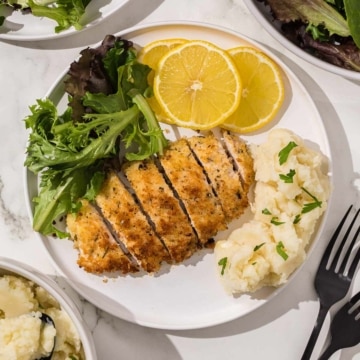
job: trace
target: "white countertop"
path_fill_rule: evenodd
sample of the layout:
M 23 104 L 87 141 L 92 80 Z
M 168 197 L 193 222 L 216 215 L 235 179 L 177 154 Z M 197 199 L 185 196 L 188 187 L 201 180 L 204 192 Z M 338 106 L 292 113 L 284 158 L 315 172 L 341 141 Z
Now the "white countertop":
M 241 0 L 132 0 L 122 9 L 104 23 L 82 33 L 56 40 L 24 42 L 0 41 L 0 70 L 1 74 L 0 97 L 1 110 L 0 121 L 0 142 L 2 149 L 0 156 L 0 255 L 23 261 L 47 274 L 54 275 L 55 271 L 37 236 L 32 230 L 25 205 L 23 165 L 27 134 L 22 119 L 29 113 L 28 108 L 37 99 L 43 97 L 65 68 L 75 59 L 82 48 L 99 41 L 107 34 L 116 32 L 138 24 L 177 20 L 200 21 L 229 28 L 258 41 L 273 51 L 299 76 L 318 108 L 326 125 L 333 152 L 337 158 L 337 167 L 333 174 L 338 180 L 331 213 L 328 219 L 334 226 L 349 203 L 359 197 L 359 191 L 353 191 L 360 183 L 360 84 L 323 71 L 299 59 L 282 47 L 262 29 L 248 11 Z M 229 323 L 204 329 L 183 331 L 170 331 L 147 328 L 118 319 L 100 310 L 79 297 L 75 292 L 63 283 L 69 293 L 78 301 L 86 322 L 92 331 L 100 360 L 113 359 L 143 359 L 166 360 L 217 359 L 295 360 L 300 358 L 317 315 L 318 304 L 312 282 L 326 239 L 316 246 L 305 265 L 284 291 L 256 311 Z M 360 359 L 360 346 L 335 354 L 332 359 Z M 324 235 L 329 235 L 334 228 L 328 227 Z M 315 348 L 315 356 L 321 349 Z M 325 339 L 323 333 L 319 344 Z

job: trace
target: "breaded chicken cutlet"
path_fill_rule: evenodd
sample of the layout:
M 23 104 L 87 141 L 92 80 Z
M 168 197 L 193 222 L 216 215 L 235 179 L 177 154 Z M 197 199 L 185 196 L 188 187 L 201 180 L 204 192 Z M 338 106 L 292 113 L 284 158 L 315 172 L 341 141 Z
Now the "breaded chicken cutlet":
M 233 159 L 236 169 L 240 173 L 240 177 L 244 193 L 248 193 L 250 186 L 254 183 L 255 175 L 253 167 L 253 160 L 245 142 L 234 134 L 228 131 L 222 131 L 222 135 L 224 142 L 225 147 L 231 159 Z
M 220 202 L 227 222 L 239 217 L 244 211 L 247 204 L 247 193 L 243 188 L 242 181 L 239 181 L 239 173 L 235 168 L 232 160 L 227 154 L 226 150 L 218 139 L 212 133 L 207 136 L 201 137 L 194 137 L 187 139 L 188 143 L 196 158 L 203 168 Z
M 124 273 L 129 273 L 138 271 L 138 267 L 129 257 L 123 250 L 113 236 L 104 222 L 98 211 L 86 200 L 81 200 L 82 206 L 80 211 L 75 214 L 69 214 L 67 217 L 67 225 L 70 235 L 74 242 L 74 246 L 79 250 L 78 262 L 79 266 L 83 268 L 88 272 L 97 273 L 120 271 Z
M 110 171 L 107 176 L 98 195 L 95 198 L 96 204 L 99 208 L 102 215 L 106 220 L 119 241 L 127 248 L 129 252 L 138 263 L 141 268 L 148 272 L 154 272 L 158 271 L 162 262 L 170 260 L 169 254 L 158 237 L 137 203 L 118 176 L 114 171 Z
M 150 273 L 157 272 L 163 263 L 180 263 L 211 242 L 218 232 L 225 229 L 230 222 L 240 217 L 248 205 L 248 192 L 254 180 L 254 173 L 252 159 L 245 142 L 227 131 L 223 131 L 218 139 L 213 133 L 176 140 L 170 143 L 164 154 L 156 158 L 140 161 L 126 162 L 121 169 L 109 171 L 93 206 L 85 202 L 78 215 L 68 215 L 67 222 L 71 237 L 79 251 L 78 264 L 87 271 L 96 273 L 117 271 L 123 274 L 135 272 L 139 269 Z M 119 253 L 128 258 L 128 265 L 121 264 L 113 266 L 105 265 L 109 256 L 105 249 L 109 242 L 119 248 Z M 89 208 L 97 213 L 96 226 L 88 226 L 83 214 L 88 214 Z M 99 224 L 104 225 L 109 231 L 99 231 Z M 99 260 L 100 254 L 104 254 L 103 268 Z M 100 246 L 105 247 L 101 253 Z M 95 235 L 89 235 L 92 230 Z
M 183 204 L 193 227 L 198 237 L 200 244 L 205 244 L 220 231 L 226 229 L 227 226 L 224 213 L 222 210 L 220 200 L 215 194 L 205 175 L 203 168 L 198 163 L 192 153 L 186 139 L 184 138 L 170 144 L 164 155 L 160 157 L 160 163 L 176 194 Z
M 122 170 L 130 183 L 144 210 L 150 220 L 153 224 L 155 231 L 163 242 L 169 253 L 171 258 L 175 263 L 179 263 L 190 257 L 197 250 L 197 237 L 185 213 L 182 209 L 179 199 L 174 196 L 173 192 L 158 167 L 154 161 L 136 161 L 125 164 Z

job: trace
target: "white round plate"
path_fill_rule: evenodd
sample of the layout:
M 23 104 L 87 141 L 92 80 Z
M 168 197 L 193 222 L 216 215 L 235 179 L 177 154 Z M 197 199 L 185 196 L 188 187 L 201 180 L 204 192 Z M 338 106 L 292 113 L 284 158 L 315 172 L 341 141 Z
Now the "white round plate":
M 360 72 L 349 70 L 332 64 L 316 57 L 305 51 L 286 38 L 282 33 L 277 22 L 274 22 L 268 8 L 263 3 L 256 0 L 244 0 L 245 5 L 256 19 L 270 35 L 286 48 L 293 53 L 304 60 L 322 69 L 341 76 L 345 78 L 357 81 L 360 81 Z
M 244 294 L 240 296 L 229 296 L 223 289 L 217 277 L 216 266 L 212 250 L 201 251 L 182 264 L 171 267 L 165 267 L 160 273 L 153 276 L 145 275 L 109 277 L 98 276 L 87 273 L 76 265 L 77 251 L 73 249 L 73 242 L 39 235 L 57 269 L 82 296 L 100 308 L 120 318 L 146 326 L 165 329 L 194 329 L 220 324 L 242 316 L 256 309 L 265 303 L 282 289 L 267 288 L 252 294 Z M 137 45 L 142 46 L 154 40 L 175 37 L 208 40 L 225 49 L 246 44 L 256 46 L 272 57 L 282 68 L 284 74 L 286 90 L 285 104 L 281 113 L 271 125 L 290 129 L 305 139 L 310 146 L 323 152 L 330 159 L 330 148 L 324 127 L 318 111 L 309 95 L 297 77 L 281 61 L 255 42 L 232 31 L 207 25 L 181 22 L 175 24 L 163 23 L 134 28 L 118 34 L 118 35 L 133 41 Z M 67 104 L 63 88 L 63 74 L 47 95 L 61 108 Z M 27 170 L 26 175 L 26 188 L 29 205 L 37 192 L 38 178 Z M 269 127 L 261 132 L 244 137 L 248 142 L 257 143 L 265 140 Z M 189 134 L 188 130 L 168 128 L 166 134 L 169 139 L 176 135 Z M 317 240 L 324 223 L 323 220 L 313 242 Z M 240 220 L 230 225 L 232 229 L 240 225 Z M 223 233 L 216 238 L 227 236 Z
M 58 38 L 66 36 L 83 31 L 101 22 L 125 5 L 130 0 L 92 0 L 87 7 L 81 22 L 84 28 L 80 30 L 76 30 L 72 27 L 59 33 L 55 33 L 55 26 L 58 24 L 53 20 L 46 18 L 36 17 L 31 14 L 22 14 L 21 11 L 13 11 L 6 19 L 4 23 L 0 28 L 0 39 L 16 40 L 21 41 L 44 40 Z

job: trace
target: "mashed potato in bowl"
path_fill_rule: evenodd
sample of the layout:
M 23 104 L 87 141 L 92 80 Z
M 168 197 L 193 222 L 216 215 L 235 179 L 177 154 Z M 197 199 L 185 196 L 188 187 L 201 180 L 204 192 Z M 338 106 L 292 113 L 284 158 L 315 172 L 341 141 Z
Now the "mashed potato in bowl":
M 328 176 L 326 170 L 326 160 L 322 154 L 306 146 L 303 140 L 291 131 L 284 129 L 274 129 L 269 133 L 267 141 L 262 144 L 252 146 L 251 150 L 254 161 L 255 175 L 254 199 L 250 205 L 254 217 L 240 228 L 233 231 L 228 239 L 217 241 L 215 248 L 215 258 L 220 280 L 227 291 L 233 293 L 253 292 L 264 286 L 278 286 L 284 284 L 288 278 L 302 263 L 306 257 L 306 251 L 319 219 L 326 209 L 331 190 Z
M 93 341 L 90 333 L 81 319 L 81 315 L 73 304 L 71 300 L 55 282 L 44 275 L 38 273 L 32 268 L 13 260 L 0 257 L 0 360 L 29 360 L 38 359 L 49 354 L 53 347 L 55 338 L 55 347 L 52 360 L 97 360 Z M 41 314 L 47 314 L 55 322 L 55 327 L 40 320 Z
M 51 353 L 55 340 L 55 347 L 52 359 L 66 359 L 77 360 L 84 359 L 82 352 L 81 343 L 78 333 L 68 314 L 62 310 L 58 302 L 46 291 L 31 281 L 21 277 L 13 275 L 2 275 L 0 279 L 0 359 L 9 360 L 13 359 L 20 360 L 29 360 L 38 359 Z M 40 317 L 42 312 L 49 315 L 55 323 L 55 328 L 51 325 L 44 325 Z

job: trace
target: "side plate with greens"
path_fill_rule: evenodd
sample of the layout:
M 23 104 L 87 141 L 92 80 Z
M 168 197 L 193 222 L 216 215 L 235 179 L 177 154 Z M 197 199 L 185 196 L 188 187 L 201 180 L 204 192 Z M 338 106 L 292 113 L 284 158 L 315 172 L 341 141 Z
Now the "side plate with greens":
M 273 38 L 280 42 L 283 46 L 296 55 L 308 62 L 318 67 L 330 72 L 352 80 L 360 81 L 360 72 L 332 64 L 336 61 L 336 57 L 339 57 L 339 64 L 343 61 L 354 61 L 359 62 L 359 56 L 360 52 L 352 54 L 348 49 L 342 54 L 334 48 L 327 47 L 319 41 L 320 47 L 324 46 L 324 51 L 334 58 L 333 63 L 327 61 L 316 56 L 315 52 L 306 51 L 290 40 L 284 33 L 281 28 L 282 22 L 275 20 L 269 6 L 265 5 L 263 1 L 257 0 L 244 0 L 245 5 L 256 19 Z M 349 39 L 349 34 L 355 34 L 356 40 L 359 43 L 359 22 L 356 18 L 354 12 L 348 11 L 349 16 L 348 21 L 344 20 L 344 16 L 333 9 L 327 12 L 325 10 L 332 7 L 328 4 L 333 1 L 320 0 L 325 2 L 324 10 L 318 15 L 314 12 L 306 13 L 302 16 L 306 15 L 311 16 L 312 22 L 309 26 L 309 30 L 318 34 L 318 36 L 322 36 L 319 31 L 325 28 L 332 34 L 338 34 L 334 36 L 341 36 L 345 39 Z M 286 9 L 290 12 L 290 18 L 296 18 L 299 22 L 299 14 L 295 11 Z M 308 3 L 315 7 L 319 0 L 313 0 Z M 293 5 L 304 3 L 296 1 L 290 3 Z M 352 1 L 346 1 L 346 4 L 356 4 Z
M 21 41 L 26 41 L 52 39 L 67 36 L 94 26 L 108 17 L 125 5 L 130 0 L 91 0 L 87 6 L 84 14 L 81 18 L 77 29 L 73 26 L 60 32 L 56 32 L 57 22 L 47 17 L 45 13 L 43 17 L 37 17 L 29 13 L 23 13 L 20 11 L 13 11 L 0 3 L 0 23 L 2 23 L 0 27 L 0 39 L 16 40 Z

